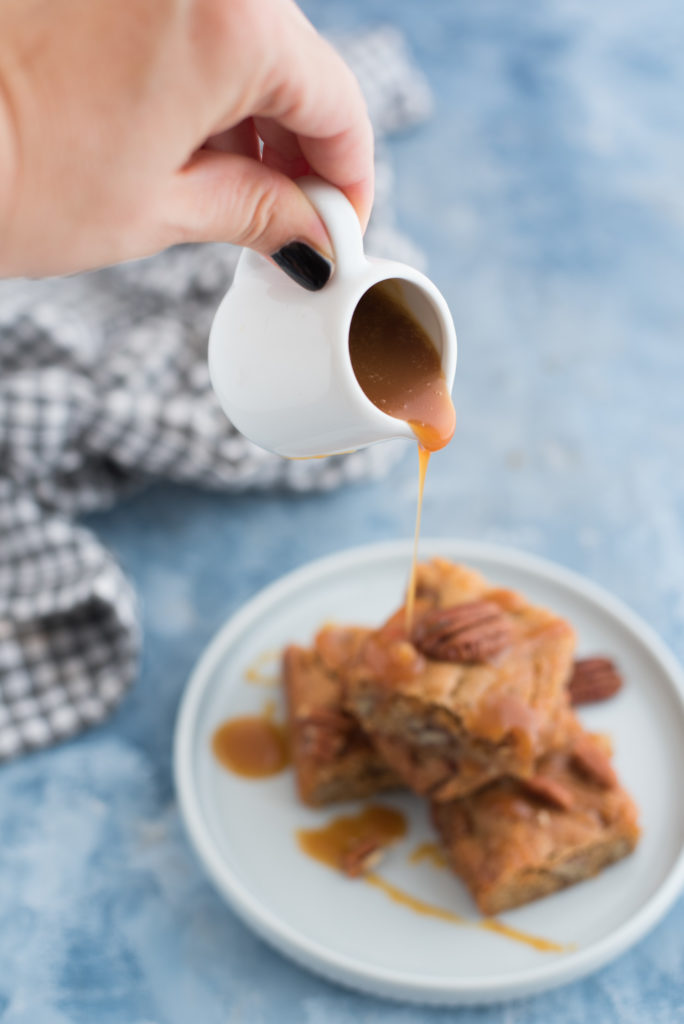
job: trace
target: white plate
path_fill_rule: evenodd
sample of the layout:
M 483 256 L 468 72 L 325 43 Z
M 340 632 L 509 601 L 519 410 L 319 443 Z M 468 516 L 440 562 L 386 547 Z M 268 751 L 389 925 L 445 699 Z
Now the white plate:
M 592 880 L 502 916 L 509 925 L 575 947 L 570 953 L 542 953 L 498 935 L 416 914 L 363 882 L 352 882 L 299 852 L 295 830 L 320 824 L 340 810 L 313 811 L 296 802 L 290 771 L 265 781 L 244 780 L 221 769 L 210 752 L 210 736 L 225 718 L 261 709 L 268 692 L 244 679 L 244 671 L 262 651 L 293 641 L 307 643 L 324 620 L 375 624 L 394 608 L 406 582 L 410 545 L 384 544 L 351 550 L 307 565 L 263 590 L 221 629 L 194 670 L 181 706 L 175 740 L 175 773 L 180 806 L 191 841 L 217 888 L 248 925 L 287 956 L 331 979 L 380 996 L 437 1004 L 485 1003 L 538 992 L 592 972 L 641 938 L 668 909 L 684 885 L 684 810 L 680 790 L 684 769 L 684 677 L 678 663 L 647 625 L 615 599 L 578 575 L 537 558 L 489 545 L 445 540 L 421 543 L 421 557 L 439 554 L 472 565 L 500 584 L 522 590 L 531 600 L 551 607 L 576 625 L 581 653 L 604 652 L 617 658 L 627 680 L 623 692 L 611 701 L 583 710 L 582 718 L 591 729 L 609 731 L 614 739 L 618 771 L 641 808 L 644 834 L 635 854 Z M 407 860 L 412 849 L 431 836 L 425 808 L 419 800 L 400 794 L 378 799 L 402 809 L 410 820 L 410 835 L 391 850 L 380 871 L 387 879 L 418 897 L 476 920 L 477 913 L 465 889 L 449 872 Z

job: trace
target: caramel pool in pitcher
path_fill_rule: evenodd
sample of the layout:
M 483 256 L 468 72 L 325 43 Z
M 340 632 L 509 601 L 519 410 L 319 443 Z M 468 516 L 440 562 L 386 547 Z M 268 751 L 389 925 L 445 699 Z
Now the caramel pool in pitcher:
M 407 421 L 416 436 L 419 449 L 419 486 L 413 557 L 406 604 L 406 632 L 411 630 L 415 597 L 415 577 L 424 485 L 430 454 L 446 446 L 453 436 L 455 425 L 455 411 L 442 368 L 440 354 L 428 333 L 396 294 L 397 286 L 390 281 L 377 284 L 367 291 L 358 303 L 351 322 L 349 344 L 351 362 L 356 378 L 367 397 L 386 414 Z
M 409 423 L 420 446 L 430 452 L 443 448 L 453 436 L 455 425 L 455 411 L 442 369 L 440 354 L 429 335 L 395 294 L 396 285 L 391 282 L 381 282 L 367 291 L 358 303 L 351 322 L 349 343 L 352 366 L 357 379 L 366 396 L 384 413 Z

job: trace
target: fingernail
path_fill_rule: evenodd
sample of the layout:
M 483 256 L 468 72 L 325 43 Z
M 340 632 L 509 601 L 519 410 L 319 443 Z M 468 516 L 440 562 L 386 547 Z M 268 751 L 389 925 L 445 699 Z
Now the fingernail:
M 298 284 L 309 291 L 317 291 L 323 288 L 330 278 L 332 270 L 332 264 L 313 248 L 304 242 L 294 241 L 284 246 L 272 255 L 273 261 L 291 278 Z

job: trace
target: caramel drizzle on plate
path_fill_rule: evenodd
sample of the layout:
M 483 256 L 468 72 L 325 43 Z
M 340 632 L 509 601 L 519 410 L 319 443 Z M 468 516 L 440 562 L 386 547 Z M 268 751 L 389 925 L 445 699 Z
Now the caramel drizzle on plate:
M 387 846 L 404 837 L 407 831 L 406 818 L 398 810 L 381 805 L 370 805 L 355 815 L 347 815 L 334 818 L 320 828 L 297 831 L 297 840 L 301 850 L 314 859 L 336 870 L 341 870 L 346 855 L 353 845 L 372 839 L 379 846 Z M 445 908 L 423 901 L 390 882 L 374 871 L 362 876 L 364 882 L 382 891 L 390 900 L 424 916 L 433 917 L 449 923 L 488 931 L 527 945 L 540 952 L 566 952 L 574 947 L 540 937 L 512 927 L 495 918 L 472 921 Z M 410 859 L 414 862 L 431 857 L 433 844 L 426 843 L 418 847 Z

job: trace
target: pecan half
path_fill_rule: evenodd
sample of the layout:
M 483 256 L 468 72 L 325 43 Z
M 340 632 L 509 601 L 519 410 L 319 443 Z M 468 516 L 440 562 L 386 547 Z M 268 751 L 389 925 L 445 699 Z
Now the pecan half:
M 320 707 L 298 722 L 303 752 L 319 760 L 325 760 L 332 759 L 343 751 L 348 742 L 350 730 L 353 726 L 352 720 L 343 713 Z
M 356 840 L 343 852 L 340 862 L 341 870 L 348 876 L 354 878 L 364 875 L 376 866 L 384 855 L 384 846 L 380 841 L 371 837 Z
M 575 661 L 572 674 L 568 682 L 567 687 L 571 704 L 575 705 L 604 700 L 612 696 L 620 690 L 623 684 L 622 678 L 615 664 L 609 659 L 605 657 L 592 657 Z
M 543 802 L 559 810 L 566 810 L 570 809 L 574 801 L 572 792 L 560 782 L 544 775 L 537 775 L 521 780 L 524 787 L 531 795 Z
M 575 741 L 572 748 L 572 763 L 575 769 L 588 780 L 596 783 L 603 788 L 609 789 L 617 786 L 617 778 L 608 755 L 602 750 L 588 736 L 580 736 Z
M 485 663 L 504 650 L 512 643 L 512 630 L 507 617 L 495 603 L 484 600 L 478 600 L 440 609 L 435 609 L 428 612 L 417 622 L 412 637 L 414 645 L 424 654 L 436 660 L 460 663 Z

